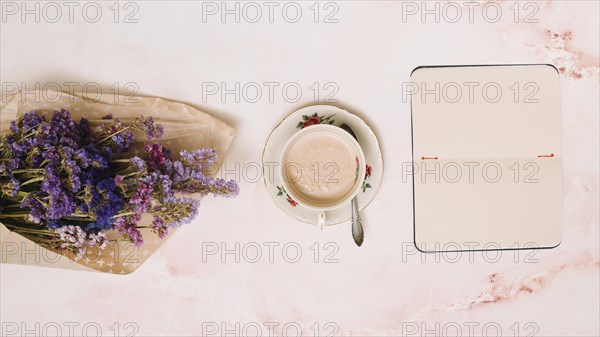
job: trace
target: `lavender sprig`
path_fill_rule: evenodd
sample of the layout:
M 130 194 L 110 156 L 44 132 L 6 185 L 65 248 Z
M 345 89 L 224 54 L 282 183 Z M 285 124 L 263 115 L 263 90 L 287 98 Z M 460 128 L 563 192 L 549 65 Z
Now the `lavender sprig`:
M 165 237 L 168 233 L 169 228 L 174 228 L 190 222 L 196 217 L 199 205 L 199 201 L 189 198 L 184 197 L 182 198 L 169 197 L 164 199 L 162 204 L 156 206 L 151 209 L 149 213 L 153 214 L 152 228 L 161 238 Z

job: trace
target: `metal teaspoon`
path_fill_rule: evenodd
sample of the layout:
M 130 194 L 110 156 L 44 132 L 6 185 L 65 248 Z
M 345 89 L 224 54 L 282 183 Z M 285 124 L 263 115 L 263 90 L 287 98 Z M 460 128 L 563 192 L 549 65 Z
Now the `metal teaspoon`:
M 359 248 L 362 244 L 364 239 L 364 232 L 362 226 L 361 220 L 357 203 L 357 195 L 351 200 L 352 216 L 352 235 L 355 242 Z M 346 124 L 342 124 L 340 127 L 346 131 L 354 138 L 358 141 L 356 134 L 350 126 Z

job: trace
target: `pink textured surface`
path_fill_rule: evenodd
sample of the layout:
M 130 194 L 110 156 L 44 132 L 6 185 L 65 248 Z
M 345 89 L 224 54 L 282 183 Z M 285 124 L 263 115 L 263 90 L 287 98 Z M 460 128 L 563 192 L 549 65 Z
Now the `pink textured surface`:
M 12 18 L 1 25 L 1 82 L 98 82 L 107 88 L 113 83 L 135 82 L 142 94 L 160 96 L 193 104 L 234 126 L 239 131 L 226 161 L 230 171 L 239 164 L 260 163 L 264 140 L 281 118 L 302 105 L 314 103 L 312 83 L 335 82 L 339 89 L 334 98 L 369 122 L 382 143 L 386 173 L 380 193 L 364 213 L 365 244 L 358 249 L 351 240 L 349 224 L 339 225 L 322 232 L 286 217 L 272 202 L 261 180 L 253 182 L 255 172 L 250 168 L 240 196 L 233 200 L 205 198 L 197 221 L 181 229 L 139 270 L 128 277 L 0 264 L 0 311 L 2 323 L 42 327 L 54 322 L 64 327 L 67 322 L 98 323 L 105 335 L 113 335 L 115 322 L 120 324 L 120 335 L 126 335 L 124 324 L 131 321 L 139 328 L 137 335 L 200 335 L 216 323 L 222 336 L 226 329 L 259 324 L 267 336 L 265 322 L 277 322 L 279 335 L 284 324 L 297 323 L 311 337 L 318 322 L 321 336 L 337 329 L 337 335 L 397 335 L 414 331 L 420 337 L 426 329 L 453 334 L 457 325 L 466 337 L 472 321 L 476 335 L 486 326 L 490 335 L 500 326 L 503 335 L 528 335 L 599 335 L 599 126 L 599 4 L 594 1 L 538 1 L 537 23 L 514 23 L 508 2 L 502 5 L 504 16 L 496 23 L 485 22 L 479 14 L 471 24 L 466 18 L 457 23 L 422 23 L 414 17 L 402 23 L 402 4 L 385 1 L 339 3 L 338 24 L 313 23 L 309 4 L 302 4 L 304 18 L 294 25 L 276 17 L 275 23 L 221 23 L 218 16 L 202 23 L 201 6 L 192 2 L 140 1 L 137 24 L 115 24 L 108 18 L 94 25 L 83 22 L 35 23 Z M 410 161 L 410 105 L 401 101 L 402 86 L 415 66 L 432 64 L 498 64 L 502 63 L 552 63 L 560 70 L 563 114 L 565 231 L 562 244 L 556 249 L 539 251 L 530 257 L 527 252 L 504 252 L 495 264 L 484 253 L 464 254 L 453 264 L 454 255 L 441 256 L 440 260 L 412 252 L 412 193 L 410 183 L 401 182 L 402 163 Z M 223 103 L 218 95 L 202 98 L 202 82 L 226 82 L 230 89 L 237 82 L 298 82 L 304 91 L 300 100 L 291 104 L 278 95 L 269 103 L 266 86 L 260 102 L 237 101 L 229 95 Z M 225 256 L 203 254 L 203 242 L 247 247 L 238 264 L 233 253 Z M 303 254 L 298 263 L 290 263 L 281 255 L 284 244 L 295 242 Z M 248 261 L 256 256 L 252 242 L 262 247 L 262 255 L 256 264 Z M 277 243 L 271 264 L 266 243 Z M 315 242 L 319 243 L 319 263 L 315 263 Z M 322 262 L 333 251 L 334 264 Z M 294 248 L 289 248 L 286 258 L 295 257 Z

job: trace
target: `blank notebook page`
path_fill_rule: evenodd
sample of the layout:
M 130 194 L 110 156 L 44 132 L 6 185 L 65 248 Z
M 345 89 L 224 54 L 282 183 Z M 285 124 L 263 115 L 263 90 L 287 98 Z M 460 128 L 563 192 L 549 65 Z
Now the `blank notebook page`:
M 446 251 L 479 249 L 548 248 L 557 246 L 562 239 L 563 216 L 560 93 L 558 73 L 554 67 L 546 65 L 422 67 L 412 73 L 410 87 L 413 135 L 414 237 L 416 246 L 423 251 Z

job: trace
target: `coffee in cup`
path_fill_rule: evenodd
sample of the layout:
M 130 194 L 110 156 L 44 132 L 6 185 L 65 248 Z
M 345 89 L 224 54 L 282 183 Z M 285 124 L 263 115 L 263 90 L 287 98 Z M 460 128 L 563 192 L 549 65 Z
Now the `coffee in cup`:
M 281 173 L 285 189 L 294 200 L 305 207 L 319 211 L 318 225 L 323 226 L 325 221 L 325 212 L 347 204 L 359 191 L 364 175 L 365 164 L 364 155 L 360 146 L 354 138 L 344 130 L 336 126 L 322 124 L 324 125 L 313 125 L 300 130 L 289 139 L 283 150 L 281 160 Z

